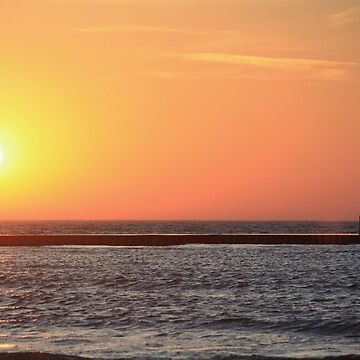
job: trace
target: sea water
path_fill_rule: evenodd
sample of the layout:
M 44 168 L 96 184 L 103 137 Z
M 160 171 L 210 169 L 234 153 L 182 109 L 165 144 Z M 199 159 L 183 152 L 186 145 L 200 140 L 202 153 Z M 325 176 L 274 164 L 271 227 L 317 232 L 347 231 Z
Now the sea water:
M 329 234 L 340 233 L 353 234 L 358 232 L 359 228 L 357 221 L 344 221 L 340 222 L 320 221 L 20 221 L 0 221 L 0 234 L 275 234 L 279 233 L 288 234 Z
M 251 355 L 268 357 L 301 358 L 348 355 L 360 355 L 360 247 L 355 245 L 347 246 L 272 246 L 250 245 L 190 245 L 161 248 L 157 247 L 82 247 L 0 248 L 0 352 L 25 352 L 24 359 L 32 352 L 85 356 L 90 358 L 169 359 L 241 359 Z M 344 227 L 340 232 L 351 231 L 352 227 Z M 62 232 L 74 231 L 66 228 Z

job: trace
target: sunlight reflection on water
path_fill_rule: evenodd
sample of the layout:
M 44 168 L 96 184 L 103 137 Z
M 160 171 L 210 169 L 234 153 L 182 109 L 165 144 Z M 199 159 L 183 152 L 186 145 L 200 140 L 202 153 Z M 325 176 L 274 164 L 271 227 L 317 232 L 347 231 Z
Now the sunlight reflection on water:
M 311 354 L 318 356 L 360 354 L 360 274 L 358 270 L 360 251 L 359 246 L 206 246 L 187 246 L 165 248 L 67 247 L 23 248 L 0 248 L 0 306 L 1 338 L 5 341 L 0 351 L 38 351 L 101 358 L 144 358 L 154 355 L 167 358 L 210 358 L 214 356 L 246 355 L 287 356 L 299 357 Z

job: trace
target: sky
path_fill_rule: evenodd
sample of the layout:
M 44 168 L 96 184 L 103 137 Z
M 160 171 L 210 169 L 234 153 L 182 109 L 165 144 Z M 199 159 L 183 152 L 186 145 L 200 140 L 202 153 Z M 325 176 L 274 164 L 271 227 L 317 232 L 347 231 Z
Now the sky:
M 360 209 L 360 0 L 28 0 L 0 0 L 0 220 L 32 219 L 135 219 L 330 220 L 356 220 Z

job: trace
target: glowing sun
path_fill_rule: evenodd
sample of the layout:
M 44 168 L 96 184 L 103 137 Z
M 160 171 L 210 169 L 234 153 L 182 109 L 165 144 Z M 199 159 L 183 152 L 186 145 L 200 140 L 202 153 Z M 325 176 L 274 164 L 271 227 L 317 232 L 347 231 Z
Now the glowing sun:
M 3 160 L 3 152 L 1 146 L 0 148 L 0 166 L 2 164 Z

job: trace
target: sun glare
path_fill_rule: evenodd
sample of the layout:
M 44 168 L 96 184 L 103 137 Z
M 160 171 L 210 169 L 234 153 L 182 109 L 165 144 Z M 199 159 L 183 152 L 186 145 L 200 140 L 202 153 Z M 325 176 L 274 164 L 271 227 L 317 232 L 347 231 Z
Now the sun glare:
M 2 165 L 3 161 L 3 152 L 1 146 L 0 148 L 0 165 Z

